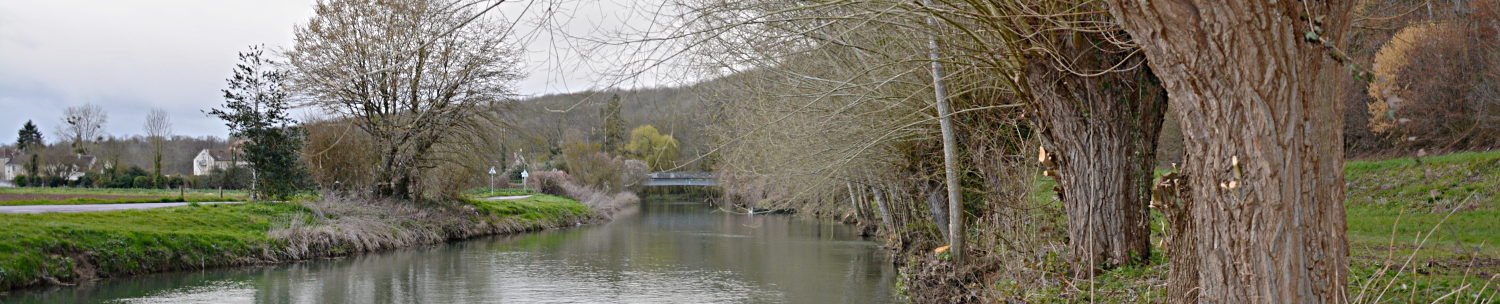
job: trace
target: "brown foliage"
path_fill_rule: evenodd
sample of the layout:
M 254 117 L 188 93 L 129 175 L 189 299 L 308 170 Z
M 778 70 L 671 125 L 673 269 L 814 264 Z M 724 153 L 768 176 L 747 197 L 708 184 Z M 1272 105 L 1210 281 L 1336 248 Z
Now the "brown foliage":
M 1350 134 L 1352 151 L 1364 154 L 1372 154 L 1370 146 L 1395 148 L 1404 153 L 1420 149 L 1453 150 L 1495 148 L 1500 136 L 1500 53 L 1495 24 L 1500 21 L 1500 5 L 1495 1 L 1474 1 L 1456 6 L 1446 3 L 1433 3 L 1437 8 L 1434 14 L 1409 14 L 1377 26 L 1390 28 L 1387 39 L 1378 42 L 1378 50 L 1371 54 L 1371 77 L 1360 93 L 1345 94 L 1353 111 L 1364 109 L 1363 115 L 1345 115 L 1350 125 L 1367 125 L 1370 132 L 1364 132 L 1356 126 Z M 1378 146 L 1367 143 L 1362 137 L 1371 136 L 1380 141 Z M 1372 38 L 1354 42 L 1370 46 Z M 1377 32 L 1360 34 L 1386 37 Z
M 372 138 L 364 131 L 348 122 L 325 120 L 317 120 L 304 123 L 303 127 L 308 132 L 301 158 L 313 180 L 325 191 L 367 193 L 373 190 L 371 186 L 375 183 L 375 165 L 379 159 L 375 152 L 375 145 Z

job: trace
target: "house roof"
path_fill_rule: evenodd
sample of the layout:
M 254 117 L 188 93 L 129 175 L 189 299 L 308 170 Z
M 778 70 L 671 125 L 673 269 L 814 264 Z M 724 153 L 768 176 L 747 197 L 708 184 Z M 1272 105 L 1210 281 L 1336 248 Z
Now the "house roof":
M 228 149 L 205 149 L 208 153 L 210 157 L 217 161 L 223 161 L 230 160 L 234 157 L 231 151 L 233 148 Z M 233 151 L 238 151 L 237 149 Z

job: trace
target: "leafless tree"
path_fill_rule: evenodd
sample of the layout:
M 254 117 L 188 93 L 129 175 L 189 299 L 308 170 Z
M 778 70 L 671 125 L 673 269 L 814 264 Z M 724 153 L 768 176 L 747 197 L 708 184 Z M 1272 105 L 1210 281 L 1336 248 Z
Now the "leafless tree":
M 103 125 L 107 120 L 107 115 L 101 107 L 91 104 L 66 108 L 56 131 L 60 140 L 68 141 L 75 153 L 88 154 L 88 146 L 90 142 L 102 141 L 104 134 Z
M 476 139 L 488 138 L 479 133 L 492 131 L 494 109 L 506 101 L 511 84 L 520 76 L 516 67 L 518 52 L 507 40 L 506 29 L 482 16 L 500 2 L 476 1 L 429 1 L 407 0 L 385 1 L 332 0 L 318 2 L 316 16 L 296 30 L 296 44 L 287 54 L 298 90 L 314 105 L 352 121 L 374 139 L 379 157 L 376 193 L 386 197 L 413 198 L 422 194 L 418 186 L 424 170 L 434 169 L 457 153 L 439 146 L 467 144 Z
M 169 117 L 165 110 L 154 108 L 148 113 L 144 126 L 144 130 L 152 147 L 153 155 L 153 184 L 159 187 L 162 185 L 162 165 L 164 153 L 164 146 L 167 139 L 172 136 L 172 125 Z

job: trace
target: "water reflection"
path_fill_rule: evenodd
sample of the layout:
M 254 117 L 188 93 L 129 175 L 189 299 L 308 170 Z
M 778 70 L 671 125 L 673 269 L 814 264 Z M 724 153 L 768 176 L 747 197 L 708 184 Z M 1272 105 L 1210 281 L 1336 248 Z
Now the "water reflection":
M 719 213 L 699 202 L 654 202 L 626 211 L 609 224 L 581 228 L 488 238 L 473 241 L 340 259 L 271 266 L 153 275 L 107 281 L 89 286 L 19 291 L 0 297 L 0 303 L 106 302 L 113 303 L 882 303 L 893 302 L 891 291 L 895 273 L 875 243 L 860 240 L 850 227 L 775 216 L 750 216 Z

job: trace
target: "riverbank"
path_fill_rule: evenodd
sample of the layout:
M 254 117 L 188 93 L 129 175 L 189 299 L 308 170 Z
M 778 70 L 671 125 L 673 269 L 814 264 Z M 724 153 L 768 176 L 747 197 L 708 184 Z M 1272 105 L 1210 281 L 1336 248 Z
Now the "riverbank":
M 21 214 L 0 215 L 0 255 L 0 291 L 30 286 L 69 285 L 98 279 L 147 273 L 219 267 L 278 263 L 315 258 L 343 256 L 379 250 L 426 245 L 490 235 L 522 232 L 592 223 L 607 218 L 576 199 L 540 194 L 525 199 L 488 201 L 470 197 L 440 204 L 364 200 L 334 197 L 295 203 L 250 203 L 227 205 L 198 205 L 147 210 L 77 213 Z
M 1419 303 L 1458 298 L 1485 303 L 1500 299 L 1500 215 L 1500 151 L 1447 154 L 1433 157 L 1348 161 L 1345 168 L 1347 233 L 1349 248 L 1349 301 L 1358 303 L 1398 301 Z M 946 244 L 929 219 L 901 215 L 928 216 L 922 201 L 888 201 L 890 213 L 877 209 L 855 212 L 847 198 L 838 196 L 799 204 L 812 207 L 797 214 L 864 226 L 867 231 L 887 230 L 880 226 L 893 225 L 899 233 L 878 232 L 901 273 L 901 294 L 913 302 L 1008 302 L 1047 303 L 1060 302 L 1153 303 L 1166 301 L 1166 279 L 1170 265 L 1163 251 L 1166 225 L 1159 212 L 1151 211 L 1151 258 L 1143 263 L 1112 268 L 1089 279 L 1076 279 L 1069 264 L 1066 229 L 1068 223 L 1050 177 L 1038 175 L 1018 201 L 970 203 L 967 211 L 990 216 L 969 221 L 971 246 L 982 247 L 967 265 L 955 267 L 948 254 L 934 251 Z M 888 223 L 879 218 L 880 213 L 897 215 Z M 863 206 L 874 206 L 873 199 Z

